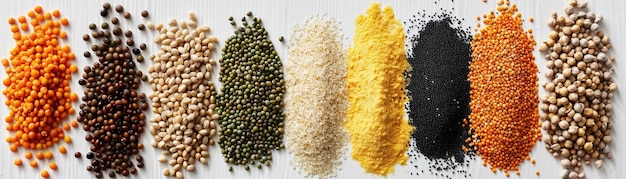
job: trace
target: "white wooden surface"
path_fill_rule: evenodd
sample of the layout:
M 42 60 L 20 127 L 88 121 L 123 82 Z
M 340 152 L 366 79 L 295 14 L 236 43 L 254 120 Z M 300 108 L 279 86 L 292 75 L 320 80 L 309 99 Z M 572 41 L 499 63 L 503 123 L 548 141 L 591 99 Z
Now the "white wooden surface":
M 347 37 L 345 41 L 349 46 L 354 29 L 354 18 L 365 11 L 372 1 L 304 1 L 274 0 L 252 1 L 237 0 L 229 1 L 203 1 L 199 0 L 177 1 L 142 1 L 120 0 L 111 2 L 113 5 L 121 4 L 133 15 L 132 22 L 121 21 L 124 26 L 136 29 L 136 24 L 147 22 L 140 15 L 141 10 L 147 9 L 150 13 L 150 21 L 157 23 L 166 23 L 170 18 L 187 19 L 188 11 L 195 11 L 199 18 L 199 25 L 209 25 L 221 42 L 233 34 L 233 29 L 227 20 L 230 15 L 239 20 L 249 10 L 262 19 L 283 61 L 288 61 L 285 44 L 281 44 L 276 40 L 281 35 L 287 37 L 293 24 L 301 22 L 315 13 L 326 13 L 343 22 L 343 31 Z M 605 17 L 601 27 L 612 39 L 614 49 L 610 51 L 617 59 L 614 77 L 620 87 L 613 100 L 615 110 L 612 120 L 615 126 L 613 134 L 614 140 L 610 145 L 614 159 L 605 161 L 602 169 L 585 167 L 588 178 L 626 178 L 626 168 L 623 161 L 626 157 L 622 152 L 626 146 L 625 132 L 621 129 L 626 127 L 625 98 L 620 91 L 626 87 L 625 64 L 626 52 L 619 50 L 626 47 L 626 35 L 620 33 L 626 30 L 624 22 L 626 15 L 626 1 L 614 0 L 589 2 L 590 10 Z M 70 44 L 78 59 L 79 70 L 90 63 L 81 56 L 89 47 L 81 38 L 83 33 L 89 33 L 88 24 L 93 22 L 99 24 L 103 21 L 99 14 L 103 0 L 85 1 L 80 0 L 52 1 L 35 0 L 37 1 L 4 1 L 0 13 L 0 57 L 9 58 L 8 50 L 15 45 L 6 18 L 24 15 L 36 5 L 42 5 L 45 11 L 60 9 L 63 17 L 69 18 L 71 26 L 63 28 L 71 37 L 62 44 Z M 211 157 L 208 166 L 198 164 L 196 173 L 185 172 L 186 178 L 305 178 L 289 165 L 289 156 L 285 150 L 275 153 L 272 167 L 259 170 L 253 167 L 249 172 L 240 167 L 235 167 L 235 172 L 228 172 L 228 165 L 225 164 L 217 146 L 212 146 L 210 150 Z M 426 0 L 416 1 L 386 0 L 381 4 L 393 6 L 397 17 L 404 21 L 423 10 L 430 12 L 439 12 L 441 8 L 453 11 L 454 15 L 465 19 L 463 26 L 475 27 L 475 17 L 496 9 L 496 0 L 489 0 L 488 4 L 479 0 L 437 0 Z M 90 161 L 84 158 L 90 145 L 83 139 L 86 133 L 79 128 L 66 133 L 74 138 L 73 143 L 68 146 L 68 155 L 56 154 L 54 160 L 59 166 L 59 170 L 51 172 L 51 178 L 96 178 L 84 169 Z M 515 0 L 524 18 L 535 17 L 535 23 L 525 22 L 525 28 L 532 28 L 538 42 L 545 40 L 549 31 L 547 24 L 551 12 L 558 11 L 560 14 L 568 1 Z M 40 168 L 34 169 L 26 165 L 28 161 L 24 159 L 25 166 L 17 168 L 13 164 L 13 159 L 24 156 L 25 150 L 21 148 L 18 153 L 9 153 L 8 144 L 3 140 L 7 135 L 5 122 L 0 122 L 0 152 L 0 178 L 39 178 L 39 172 L 43 169 L 48 169 L 47 161 L 39 163 Z M 521 164 L 521 177 L 513 174 L 511 178 L 558 178 L 562 166 L 544 149 L 544 144 L 538 142 L 530 156 L 538 161 L 534 166 L 527 162 Z M 149 146 L 152 136 L 146 131 L 140 139 L 147 146 L 141 153 L 145 159 L 145 168 L 139 170 L 139 174 L 129 178 L 164 178 L 161 173 L 166 165 L 158 163 L 155 158 L 161 152 Z M 338 178 L 383 178 L 364 173 L 357 162 L 348 157 L 339 173 Z M 480 160 L 476 159 L 470 163 L 468 170 L 474 178 L 505 178 L 502 172 L 494 174 L 487 168 L 482 166 Z M 155 33 L 142 33 L 135 31 L 135 42 L 148 44 L 149 53 L 156 52 L 157 48 L 151 41 Z M 409 173 L 414 166 L 397 166 L 395 174 L 391 174 L 388 178 L 414 178 Z M 536 62 L 540 72 L 546 71 L 545 61 L 535 49 Z M 82 74 L 76 73 L 72 82 L 72 89 L 80 95 L 83 88 L 76 83 Z M 8 109 L 2 104 L 0 111 L 2 118 L 8 114 Z M 83 153 L 83 159 L 74 159 L 73 154 L 76 150 Z M 146 72 L 151 63 L 147 62 L 138 66 Z M 419 168 L 427 168 L 426 161 L 418 160 Z M 149 84 L 144 84 L 141 89 L 150 94 Z M 420 178 L 435 178 L 435 176 L 420 174 Z M 547 81 L 542 73 L 539 78 L 541 83 Z M 539 177 L 534 174 L 537 169 L 542 173 Z M 5 78 L 7 73 L 1 72 L 0 78 Z M 5 97 L 0 94 L 0 101 L 5 101 Z M 59 144 L 53 149 L 57 154 Z M 213 59 L 220 58 L 218 53 Z M 79 104 L 74 104 L 76 110 Z M 217 81 L 216 74 L 213 79 Z M 546 93 L 540 89 L 541 94 Z M 153 116 L 148 112 L 148 117 Z

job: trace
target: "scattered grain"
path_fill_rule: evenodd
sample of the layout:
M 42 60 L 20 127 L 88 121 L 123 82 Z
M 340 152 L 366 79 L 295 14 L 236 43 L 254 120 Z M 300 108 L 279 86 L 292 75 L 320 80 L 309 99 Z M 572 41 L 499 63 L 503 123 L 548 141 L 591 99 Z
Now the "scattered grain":
M 334 176 L 341 165 L 341 160 L 346 150 L 349 135 L 342 125 L 346 118 L 345 111 L 348 107 L 345 90 L 346 64 L 346 52 L 342 43 L 343 36 L 339 24 L 334 18 L 319 15 L 308 18 L 304 23 L 295 25 L 292 30 L 289 54 L 289 64 L 286 68 L 286 86 L 288 95 L 285 99 L 285 142 L 287 151 L 292 154 L 295 167 L 302 171 L 307 175 L 317 175 L 322 178 Z M 315 134 L 314 138 L 311 134 Z

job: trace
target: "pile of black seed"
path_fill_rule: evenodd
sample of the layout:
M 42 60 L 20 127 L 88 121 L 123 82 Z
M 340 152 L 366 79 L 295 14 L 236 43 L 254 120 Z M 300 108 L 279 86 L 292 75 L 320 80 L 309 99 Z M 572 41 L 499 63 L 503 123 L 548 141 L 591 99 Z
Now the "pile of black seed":
M 83 129 L 88 133 L 84 139 L 91 144 L 90 151 L 86 156 L 92 163 L 85 169 L 95 173 L 96 178 L 102 178 L 104 173 L 109 169 L 108 176 L 113 177 L 119 174 L 125 176 L 138 173 L 137 168 L 144 167 L 143 158 L 138 151 L 144 147 L 139 141 L 139 137 L 144 130 L 146 116 L 142 112 L 148 108 L 145 94 L 137 91 L 141 83 L 142 78 L 148 78 L 140 70 L 136 69 L 136 62 L 132 57 L 141 58 L 139 49 L 133 47 L 132 31 L 124 31 L 117 25 L 120 19 L 113 17 L 111 26 L 106 22 L 99 26 L 90 23 L 91 35 L 87 34 L 83 35 L 85 42 L 93 39 L 94 43 L 91 47 L 92 53 L 87 51 L 83 54 L 87 58 L 91 58 L 93 53 L 97 61 L 91 66 L 85 67 L 83 77 L 79 80 L 79 84 L 86 87 L 77 121 L 83 123 Z M 101 12 L 102 17 L 113 16 L 107 13 L 112 10 L 110 3 L 105 3 Z M 129 12 L 123 13 L 123 7 L 119 5 L 114 8 L 119 13 L 125 15 Z M 121 40 L 126 38 L 126 43 Z M 79 153 L 74 156 L 80 157 Z
M 471 59 L 471 49 L 470 45 L 471 37 L 469 28 L 465 29 L 459 27 L 461 21 L 444 11 L 444 13 L 431 15 L 424 13 L 419 13 L 420 18 L 409 20 L 408 32 L 417 31 L 414 35 L 406 38 L 411 41 L 407 45 L 409 50 L 408 60 L 412 67 L 412 71 L 408 75 L 410 82 L 408 86 L 410 96 L 409 109 L 410 124 L 415 127 L 412 137 L 411 148 L 409 153 L 414 159 L 422 156 L 426 158 L 429 163 L 429 170 L 432 175 L 450 178 L 455 175 L 468 177 L 472 176 L 463 169 L 469 164 L 465 160 L 466 155 L 474 156 L 465 152 L 464 148 L 468 134 L 469 124 L 463 124 L 470 112 L 469 105 L 469 96 L 470 86 L 467 76 Z M 411 173 L 417 175 L 425 170 Z M 430 20 L 417 20 L 415 19 L 432 19 Z
M 226 162 L 235 165 L 244 165 L 246 170 L 250 169 L 249 164 L 261 168 L 262 164 L 269 166 L 272 159 L 272 150 L 284 148 L 282 141 L 284 130 L 284 115 L 282 109 L 283 104 L 282 100 L 285 89 L 283 76 L 282 63 L 260 19 L 255 17 L 249 12 L 242 20 L 242 25 L 235 31 L 235 35 L 228 38 L 222 51 L 222 57 L 219 61 L 221 66 L 219 79 L 223 85 L 221 92 L 217 97 L 216 113 L 220 115 L 219 124 L 219 146 Z M 231 16 L 230 20 L 232 24 L 236 24 Z

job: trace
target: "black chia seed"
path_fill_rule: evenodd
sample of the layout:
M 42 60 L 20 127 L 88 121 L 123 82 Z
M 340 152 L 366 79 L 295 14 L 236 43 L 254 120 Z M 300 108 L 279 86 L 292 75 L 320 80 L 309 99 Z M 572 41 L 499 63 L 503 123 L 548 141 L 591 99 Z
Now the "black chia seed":
M 408 87 L 411 98 L 409 105 L 409 111 L 410 124 L 414 126 L 415 130 L 412 134 L 411 148 L 408 154 L 414 158 L 424 157 L 429 165 L 428 171 L 433 175 L 448 178 L 455 176 L 464 176 L 468 178 L 466 156 L 472 159 L 474 155 L 471 151 L 467 152 L 463 149 L 467 146 L 465 140 L 468 136 L 469 124 L 463 124 L 470 112 L 469 105 L 469 95 L 470 85 L 467 79 L 471 57 L 471 32 L 469 28 L 463 29 L 460 25 L 461 21 L 444 10 L 443 13 L 431 15 L 422 12 L 407 22 L 409 35 L 413 30 L 415 34 L 408 37 L 408 60 L 412 67 L 412 71 L 407 74 L 410 81 Z M 411 173 L 417 175 L 425 173 L 423 169 L 419 173 L 417 165 Z

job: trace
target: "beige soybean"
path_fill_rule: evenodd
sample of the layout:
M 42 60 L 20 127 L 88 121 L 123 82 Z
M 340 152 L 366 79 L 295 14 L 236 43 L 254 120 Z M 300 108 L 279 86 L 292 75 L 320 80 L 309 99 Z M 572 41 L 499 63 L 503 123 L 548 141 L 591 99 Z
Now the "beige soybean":
M 205 34 L 211 29 L 207 26 L 198 27 L 196 14 L 191 11 L 189 21 L 181 21 L 180 23 L 175 19 L 169 20 L 167 28 L 160 24 L 153 28 L 153 24 L 148 21 L 148 28 L 157 30 L 160 34 L 155 37 L 154 42 L 161 47 L 159 51 L 149 57 L 154 62 L 149 71 L 151 76 L 150 82 L 154 91 L 151 95 L 153 111 L 155 115 L 151 121 L 150 133 L 155 137 L 151 146 L 164 150 L 161 156 L 156 160 L 162 163 L 168 162 L 170 167 L 164 170 L 164 176 L 174 176 L 178 178 L 183 178 L 183 170 L 192 171 L 196 170 L 195 161 L 205 164 L 209 155 L 207 146 L 215 143 L 213 138 L 216 134 L 216 124 L 219 117 L 214 113 L 216 91 L 210 76 L 217 62 L 210 57 L 216 49 L 217 37 Z

